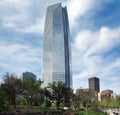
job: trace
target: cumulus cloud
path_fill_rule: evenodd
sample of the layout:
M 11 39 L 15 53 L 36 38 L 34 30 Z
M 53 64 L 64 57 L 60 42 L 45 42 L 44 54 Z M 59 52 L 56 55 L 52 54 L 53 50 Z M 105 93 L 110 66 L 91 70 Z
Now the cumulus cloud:
M 86 55 L 90 55 L 94 54 L 98 53 L 96 54 L 104 53 L 109 50 L 110 50 L 115 46 L 119 44 L 120 44 L 120 33 L 119 35 L 120 31 L 120 28 L 112 29 L 106 27 L 102 27 L 99 31 L 95 31 L 85 30 L 79 32 L 75 40 L 75 42 L 74 47 L 78 48 L 81 51 L 86 52 Z
M 36 20 L 36 22 L 28 27 L 22 28 L 23 29 L 19 28 L 17 30 L 17 31 L 27 33 L 34 33 L 43 34 L 44 26 L 44 20 L 45 16 L 44 18 L 40 18 Z
M 97 54 L 101 53 L 105 53 L 105 52 L 110 50 L 116 46 L 116 45 L 120 44 L 120 38 L 119 40 L 120 36 L 120 33 L 119 35 L 120 31 L 120 28 L 114 29 L 110 29 L 106 27 L 103 27 L 103 29 L 102 27 L 99 33 L 100 34 L 96 34 L 96 39 L 98 39 L 95 43 L 93 47 L 91 47 L 89 51 L 88 50 L 87 55 L 94 54 L 95 53 L 99 53 Z
M 39 78 L 41 73 L 41 71 L 37 68 L 41 66 L 41 55 L 37 55 L 40 54 L 41 54 L 41 50 L 40 47 L 26 46 L 21 44 L 15 43 L 14 44 L 2 43 L 1 41 L 0 45 L 0 49 L 3 49 L 1 50 L 0 51 L 1 56 L 0 58 L 1 62 L 0 60 L 0 69 L 5 71 L 2 72 L 10 71 L 11 72 L 17 72 L 15 73 L 19 74 L 25 71 L 31 71 L 35 72 L 38 76 Z M 39 70 L 38 72 L 36 71 Z
M 4 23 L 7 22 L 7 23 L 10 22 L 16 23 L 14 22 L 18 21 L 23 21 L 29 16 L 25 13 L 27 12 L 27 8 L 30 4 L 30 1 L 29 0 L 23 1 L 25 0 L 18 0 L 20 1 L 14 0 L 10 0 L 12 1 L 6 0 L 2 0 L 4 1 L 0 2 L 0 7 L 1 17 Z
M 70 24 L 72 28 L 75 24 L 77 24 L 77 19 L 81 16 L 86 14 L 92 7 L 94 3 L 94 0 L 71 0 L 67 2 L 67 5 L 69 13 Z
M 13 29 L 18 32 L 31 33 L 36 33 L 43 34 L 44 30 L 44 25 L 45 17 L 47 6 L 60 2 L 63 2 L 64 5 L 64 0 L 50 0 L 52 1 L 46 0 L 35 0 L 37 1 L 29 0 L 11 0 L 2 0 L 0 3 L 0 8 L 1 18 L 0 16 L 2 26 L 6 28 Z M 2 13 L 3 12 L 5 13 Z
M 57 3 L 61 2 L 64 7 L 66 5 L 68 9 L 69 18 L 70 22 L 70 26 L 71 28 L 75 28 L 79 18 L 85 15 L 88 15 L 89 11 L 95 12 L 96 6 L 98 10 L 100 5 L 101 6 L 105 1 L 101 0 L 103 1 L 96 2 L 95 0 L 65 0 L 67 1 L 61 0 L 50 0 L 52 1 L 46 0 L 35 0 L 37 1 L 29 0 L 18 0 L 2 0 L 0 3 L 0 10 L 1 16 L 0 18 L 2 22 L 2 25 L 7 28 L 11 28 L 17 31 L 19 31 L 29 33 L 38 33 L 43 34 L 44 23 L 47 6 Z M 2 13 L 3 12 L 5 13 Z
M 68 12 L 70 24 L 71 29 L 75 28 L 77 28 L 75 27 L 79 25 L 77 24 L 81 22 L 79 21 L 84 22 L 81 18 L 84 16 L 87 16 L 87 18 L 93 16 L 94 12 L 95 13 L 103 7 L 103 3 L 104 4 L 108 2 L 110 2 L 113 0 L 105 0 L 107 1 L 101 0 L 96 2 L 96 0 L 68 0 L 66 3 L 67 9 L 68 7 Z M 91 23 L 91 20 L 88 19 L 88 23 L 87 21 L 88 24 Z M 84 25 L 87 23 L 80 23 Z M 81 26 L 80 24 L 79 26 Z
M 0 3 L 0 9 L 1 17 L 0 17 L 2 20 L 2 25 L 7 28 L 11 28 L 17 31 L 19 31 L 29 33 L 38 33 L 42 34 L 44 29 L 44 23 L 47 6 L 60 2 L 61 2 L 63 6 L 66 5 L 68 9 L 69 18 L 70 22 L 70 27 L 73 28 L 76 24 L 79 18 L 82 16 L 87 14 L 87 12 L 94 8 L 95 8 L 96 5 L 100 6 L 99 5 L 98 3 L 102 3 L 104 1 L 96 3 L 95 0 L 83 0 L 85 1 L 79 0 L 65 0 L 67 1 L 61 0 L 50 0 L 52 1 L 44 0 L 46 1 L 40 0 L 36 0 L 35 2 L 32 0 L 12 0 L 2 0 Z M 3 12 L 5 13 L 2 13 Z
M 1 17 L 2 21 L 2 25 L 6 28 L 11 28 L 19 32 L 33 33 L 35 33 L 33 32 L 38 33 L 38 29 L 40 34 L 41 33 L 43 32 L 43 27 L 44 23 L 43 19 L 41 19 L 44 15 L 41 10 L 37 14 L 33 14 L 34 12 L 38 12 L 39 7 L 37 5 L 38 2 L 36 1 L 34 4 L 32 0 L 25 0 L 27 1 L 21 0 L 10 0 L 12 1 L 7 0 L 3 0 L 0 4 L 0 11 L 2 16 Z M 40 7 L 41 6 L 41 2 L 39 2 Z M 2 13 L 3 12 L 5 13 Z

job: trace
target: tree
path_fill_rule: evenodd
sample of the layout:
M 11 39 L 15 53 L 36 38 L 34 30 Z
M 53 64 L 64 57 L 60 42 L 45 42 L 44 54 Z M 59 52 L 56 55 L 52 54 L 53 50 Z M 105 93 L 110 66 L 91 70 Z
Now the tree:
M 48 84 L 48 87 L 45 88 L 45 93 L 44 93 L 47 99 L 52 100 L 50 101 L 55 102 L 57 108 L 59 108 L 61 102 L 63 102 L 64 101 L 67 105 L 67 101 L 69 103 L 70 102 L 70 98 L 72 91 L 70 88 L 66 87 L 66 85 L 64 83 L 60 82 L 53 82 L 52 84 Z
M 87 111 L 91 104 L 92 100 L 91 92 L 89 90 L 88 92 L 84 92 L 81 98 L 82 100 L 82 105 L 86 108 L 86 112 Z
M 72 104 L 75 109 L 78 109 L 83 108 L 87 111 L 89 107 L 93 107 L 91 108 L 95 107 L 93 108 L 97 107 L 97 103 L 96 100 L 93 100 L 93 92 L 91 90 L 87 89 L 80 89 L 80 91 L 76 94 L 73 95 L 72 100 L 73 103 Z
M 72 97 L 72 106 L 75 110 L 79 110 L 81 108 L 82 100 L 80 96 L 75 94 L 73 94 Z
M 9 111 L 11 108 L 7 98 L 5 95 L 5 94 L 1 89 L 0 87 L 0 113 Z
M 33 80 L 35 79 L 29 78 L 24 80 L 23 81 L 23 94 L 27 100 L 28 105 L 31 106 L 33 105 L 33 102 L 36 103 L 36 105 L 38 104 L 35 102 L 37 102 L 36 98 L 37 100 L 41 95 L 40 96 L 41 92 L 42 89 L 40 87 L 42 82 L 38 81 Z
M 119 109 L 120 107 L 120 95 L 118 96 L 117 96 L 115 100 L 117 102 L 115 102 L 117 105 Z
M 71 105 L 71 99 L 73 94 L 73 90 L 71 88 L 67 87 L 65 87 L 64 91 L 63 89 L 64 97 L 64 101 L 65 105 L 64 106 L 70 107 Z
M 17 107 L 16 106 L 16 97 L 18 93 L 19 95 L 21 88 L 21 79 L 18 78 L 16 74 L 12 73 L 11 75 L 9 72 L 7 72 L 2 76 L 3 78 L 4 83 L 1 85 L 2 90 L 3 90 L 10 101 L 10 102 L 14 107 L 13 108 Z

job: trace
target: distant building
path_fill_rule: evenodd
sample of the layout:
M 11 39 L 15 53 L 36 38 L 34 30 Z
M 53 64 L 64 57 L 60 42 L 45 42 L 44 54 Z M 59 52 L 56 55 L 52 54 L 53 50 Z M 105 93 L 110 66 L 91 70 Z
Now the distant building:
M 33 78 L 35 81 L 37 78 L 37 76 L 31 72 L 23 72 L 22 75 L 22 79 L 24 80 L 29 78 Z
M 81 88 L 76 90 L 76 95 L 82 95 L 84 93 L 89 93 L 91 91 L 87 88 Z
M 96 100 L 96 98 L 93 91 L 87 88 L 81 88 L 76 90 L 76 95 L 81 97 L 82 98 L 90 99 L 92 101 Z
M 93 78 L 89 78 L 89 89 L 95 92 L 95 93 L 97 96 L 99 91 L 100 93 L 100 89 L 99 78 L 95 77 L 91 77 Z
M 108 90 L 104 90 L 100 93 L 98 93 L 98 101 L 102 101 L 109 98 L 110 99 L 116 98 L 115 97 L 115 93 L 114 95 L 113 90 L 112 90 L 106 89 Z

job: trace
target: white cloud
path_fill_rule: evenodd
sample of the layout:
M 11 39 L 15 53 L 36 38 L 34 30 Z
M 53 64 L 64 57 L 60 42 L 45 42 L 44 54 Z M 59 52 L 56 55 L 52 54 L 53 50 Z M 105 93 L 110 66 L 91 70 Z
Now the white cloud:
M 7 71 L 12 72 L 17 72 L 15 73 L 19 74 L 25 71 L 30 71 L 37 73 L 40 78 L 40 75 L 41 71 L 37 72 L 37 71 L 41 66 L 41 55 L 38 54 L 41 54 L 41 49 L 40 47 L 36 47 L 24 45 L 16 43 L 17 44 L 12 44 L 2 43 L 1 41 L 0 45 L 0 49 L 3 49 L 1 50 L 0 51 L 1 56 L 0 58 L 1 62 L 0 60 L 0 67 L 1 67 L 0 69 L 4 70 L 3 72 Z
M 44 18 L 40 18 L 36 20 L 35 24 L 31 25 L 28 27 L 20 29 L 18 29 L 16 30 L 22 32 L 27 33 L 36 33 L 43 34 L 44 26 Z
M 44 23 L 45 17 L 47 6 L 54 4 L 58 2 L 63 2 L 63 0 L 50 0 L 52 1 L 47 0 L 43 1 L 44 0 L 35 0 L 37 1 L 29 0 L 4 0 L 0 2 L 0 12 L 1 16 L 0 18 L 2 22 L 2 25 L 6 28 L 11 28 L 19 32 L 30 33 L 36 33 L 43 34 L 44 30 Z
M 70 23 L 70 27 L 72 27 L 76 25 L 77 19 L 84 15 L 89 11 L 95 7 L 97 3 L 96 4 L 95 0 L 65 0 L 67 1 L 61 0 L 53 0 L 49 1 L 47 0 L 43 1 L 35 0 L 37 1 L 27 0 L 2 0 L 4 1 L 0 2 L 0 8 L 1 18 L 4 26 L 9 28 L 11 27 L 16 30 L 19 31 L 31 33 L 30 32 L 34 33 L 32 32 L 39 33 L 37 32 L 43 33 L 43 30 L 46 11 L 47 6 L 54 4 L 58 2 L 62 2 L 63 7 L 65 5 L 66 5 L 68 9 Z M 39 13 L 34 13 L 37 12 Z M 5 13 L 2 13 L 3 12 Z
M 96 33 L 94 33 L 89 30 L 84 30 L 80 32 L 79 32 L 77 36 L 76 37 L 74 47 L 78 49 L 83 52 L 87 52 L 85 51 L 88 50 L 97 39 L 96 38 Z
M 72 28 L 76 23 L 77 25 L 77 19 L 81 16 L 85 15 L 90 9 L 92 9 L 94 2 L 94 0 L 69 0 L 67 4 L 68 9 L 69 13 L 70 24 Z
M 34 5 L 32 0 L 24 0 L 26 1 L 22 0 L 3 0 L 0 4 L 0 10 L 2 22 L 4 27 L 9 28 L 11 28 L 17 31 L 26 32 L 35 32 L 36 34 L 36 30 L 38 33 L 38 29 L 40 31 L 39 34 L 42 30 L 43 32 L 43 27 L 40 25 L 45 25 L 40 21 L 42 20 L 40 16 L 42 12 L 41 12 L 36 16 L 29 11 L 33 11 L 30 9 L 36 10 L 37 13 L 37 9 L 34 9 L 33 6 Z M 3 12 L 5 13 L 2 13 Z
M 88 15 L 87 12 L 96 7 L 97 4 L 99 7 L 98 3 L 102 3 L 104 1 L 96 3 L 95 0 L 65 0 L 67 1 L 61 0 L 50 0 L 52 1 L 44 0 L 46 1 L 40 0 L 35 0 L 37 1 L 29 0 L 4 0 L 0 2 L 0 9 L 1 17 L 3 24 L 6 28 L 8 27 L 13 29 L 17 31 L 25 32 L 30 33 L 43 33 L 44 23 L 47 6 L 54 4 L 58 2 L 62 2 L 63 7 L 65 5 L 66 5 L 68 9 L 70 23 L 70 27 L 73 28 L 76 24 L 78 20 L 77 19 L 84 15 Z M 2 13 L 3 12 L 5 13 Z
M 69 20 L 70 24 L 70 27 L 73 31 L 74 29 L 78 30 L 75 28 L 79 28 L 83 25 L 84 28 L 86 24 L 88 26 L 89 24 L 92 25 L 92 21 L 90 17 L 93 17 L 96 12 L 100 10 L 104 7 L 105 3 L 109 3 L 114 0 L 102 0 L 98 1 L 94 0 L 69 0 L 64 4 L 66 4 L 68 11 Z M 84 23 L 83 17 L 87 16 L 86 17 L 88 18 L 84 20 L 88 20 L 85 22 Z
M 19 0 L 2 0 L 4 1 L 0 2 L 0 9 L 1 17 L 3 20 L 3 21 L 7 22 L 11 22 L 23 20 L 29 16 L 27 15 L 26 14 L 27 8 L 30 4 L 30 0 L 25 0 L 27 1 L 21 0 L 17 1 Z
M 75 42 L 74 47 L 85 53 L 84 55 L 90 56 L 89 55 L 104 53 L 110 50 L 116 46 L 116 45 L 120 44 L 120 33 L 119 35 L 120 31 L 120 28 L 112 29 L 110 29 L 106 27 L 102 27 L 99 31 L 94 31 L 96 32 L 88 30 L 84 30 L 79 33 L 78 34 L 75 40 Z
M 97 2 L 94 0 L 65 0 L 67 1 L 61 0 L 50 0 L 52 1 L 46 0 L 35 0 L 37 1 L 29 0 L 2 0 L 0 3 L 0 12 L 3 25 L 4 26 L 7 28 L 11 28 L 17 31 L 25 32 L 30 33 L 37 33 L 39 32 L 40 34 L 43 33 L 44 23 L 47 6 L 60 2 L 61 2 L 63 6 L 66 5 L 68 9 L 69 18 L 70 22 L 70 27 L 72 28 L 77 26 L 75 26 L 77 23 L 79 18 L 84 15 L 88 15 L 88 12 L 92 10 L 93 13 L 95 11 L 94 8 L 96 9 L 96 6 L 98 10 L 100 5 L 101 7 L 102 6 L 101 4 L 105 2 L 106 1 L 101 1 Z
M 92 55 L 90 54 L 99 53 L 97 54 L 101 53 L 105 53 L 105 52 L 110 50 L 116 46 L 116 45 L 120 44 L 120 38 L 119 40 L 120 36 L 120 33 L 119 35 L 120 31 L 120 28 L 114 29 L 110 29 L 106 27 L 102 27 L 98 34 L 96 34 L 96 37 L 97 41 L 94 41 L 94 42 L 91 48 L 88 50 L 87 55 Z

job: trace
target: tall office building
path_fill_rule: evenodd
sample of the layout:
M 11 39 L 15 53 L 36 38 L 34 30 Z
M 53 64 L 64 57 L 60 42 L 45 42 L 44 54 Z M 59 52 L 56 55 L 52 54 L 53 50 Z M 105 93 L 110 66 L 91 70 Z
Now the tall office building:
M 61 4 L 62 3 L 59 3 L 48 7 L 47 10 L 45 24 L 44 32 L 43 49 L 43 60 L 42 77 L 43 82 L 44 80 L 43 87 L 44 87 L 48 85 L 48 83 L 56 82 L 60 81 L 66 84 L 67 87 L 72 87 L 72 82 L 71 57 L 71 52 L 70 43 L 69 38 L 70 40 L 69 25 L 67 11 L 66 7 L 62 7 Z
M 89 78 L 89 89 L 95 92 L 96 94 L 100 91 L 99 78 L 95 77 L 91 77 L 93 78 Z

